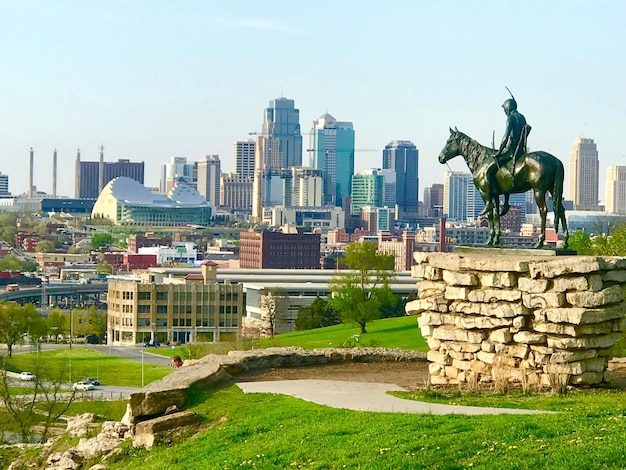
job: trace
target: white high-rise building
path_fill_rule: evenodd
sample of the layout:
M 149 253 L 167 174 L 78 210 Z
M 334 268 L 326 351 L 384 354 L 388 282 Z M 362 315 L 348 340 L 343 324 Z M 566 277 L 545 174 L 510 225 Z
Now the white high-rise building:
M 608 213 L 626 215 L 626 166 L 610 166 L 607 170 L 605 201 L 605 211 Z
M 597 147 L 593 139 L 584 138 L 580 138 L 575 141 L 572 148 L 570 163 L 570 174 L 569 199 L 574 203 L 574 210 L 599 210 L 599 163 Z
M 256 143 L 254 140 L 250 139 L 245 141 L 236 141 L 234 145 L 233 164 L 234 173 L 236 173 L 244 177 L 254 177 L 255 161 L 255 155 Z
M 221 166 L 220 160 L 218 155 L 207 155 L 204 160 L 197 161 L 197 190 L 209 203 L 211 207 L 217 207 L 220 203 L 220 188 Z
M 467 216 L 468 208 L 468 188 L 473 187 L 473 179 L 471 173 L 448 171 L 444 171 L 443 211 L 444 216 L 450 219 L 461 221 L 465 221 Z
M 186 157 L 171 157 L 169 163 L 162 166 L 162 172 L 159 191 L 166 193 L 170 191 L 177 183 L 182 182 L 195 188 L 196 186 L 196 182 L 195 167 L 193 163 L 188 163 Z

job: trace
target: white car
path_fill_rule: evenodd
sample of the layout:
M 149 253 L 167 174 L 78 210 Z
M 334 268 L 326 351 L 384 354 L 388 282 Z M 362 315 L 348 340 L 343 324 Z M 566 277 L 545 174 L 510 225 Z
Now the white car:
M 30 372 L 25 371 L 20 373 L 20 380 L 27 381 L 34 381 L 36 377 L 35 376 L 35 375 Z
M 73 384 L 73 389 L 75 390 L 90 391 L 95 389 L 95 387 L 92 383 L 85 381 L 80 381 Z

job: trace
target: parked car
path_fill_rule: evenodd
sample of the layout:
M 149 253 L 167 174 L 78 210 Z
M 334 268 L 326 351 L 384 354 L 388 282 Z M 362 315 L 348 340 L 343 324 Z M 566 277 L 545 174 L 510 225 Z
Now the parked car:
M 88 391 L 93 390 L 96 388 L 93 384 L 83 380 L 84 381 L 80 381 L 73 384 L 73 389 L 76 390 Z
M 100 383 L 97 379 L 90 377 L 83 379 L 84 382 L 88 382 L 94 385 L 95 386 L 99 386 L 100 384 Z
M 20 379 L 26 381 L 34 381 L 36 377 L 35 376 L 35 375 L 30 372 L 25 371 L 20 373 Z
M 144 347 L 153 347 L 158 348 L 160 345 L 160 343 L 158 339 L 153 339 L 155 340 L 150 340 L 144 344 Z

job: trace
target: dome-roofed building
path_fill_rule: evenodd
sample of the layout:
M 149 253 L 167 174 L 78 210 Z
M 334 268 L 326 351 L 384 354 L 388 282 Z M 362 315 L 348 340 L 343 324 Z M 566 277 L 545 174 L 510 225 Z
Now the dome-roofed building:
M 117 225 L 145 225 L 167 227 L 190 225 L 207 225 L 211 216 L 211 209 L 207 201 L 199 194 L 197 190 L 183 183 L 179 183 L 169 191 L 167 195 L 151 191 L 140 183 L 128 177 L 119 177 L 110 181 L 102 191 L 95 204 L 91 216 L 110 219 Z

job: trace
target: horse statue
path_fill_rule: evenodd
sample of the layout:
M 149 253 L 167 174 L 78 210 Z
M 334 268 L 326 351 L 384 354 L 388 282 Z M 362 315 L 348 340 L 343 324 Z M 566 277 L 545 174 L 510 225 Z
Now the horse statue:
M 489 203 L 487 194 L 492 193 L 498 195 L 493 199 L 494 207 L 486 214 L 489 222 L 490 236 L 487 245 L 499 245 L 501 233 L 500 226 L 500 194 L 505 195 L 505 207 L 508 206 L 508 198 L 510 194 L 523 193 L 532 188 L 541 218 L 541 235 L 535 247 L 540 249 L 545 241 L 546 220 L 547 214 L 546 193 L 551 193 L 553 200 L 555 231 L 559 231 L 559 223 L 562 223 L 563 231 L 564 248 L 567 248 L 569 234 L 562 200 L 563 194 L 564 168 L 562 163 L 559 159 L 544 151 L 529 152 L 517 160 L 512 172 L 503 167 L 499 169 L 497 174 L 498 188 L 489 188 L 486 175 L 489 168 L 494 162 L 494 157 L 496 150 L 484 146 L 458 130 L 450 128 L 450 136 L 447 141 L 439 156 L 439 162 L 443 164 L 455 157 L 461 155 L 464 159 L 473 176 L 474 183 L 486 204 Z

